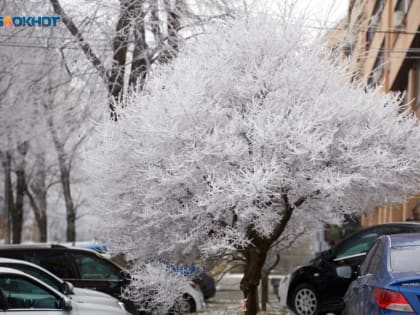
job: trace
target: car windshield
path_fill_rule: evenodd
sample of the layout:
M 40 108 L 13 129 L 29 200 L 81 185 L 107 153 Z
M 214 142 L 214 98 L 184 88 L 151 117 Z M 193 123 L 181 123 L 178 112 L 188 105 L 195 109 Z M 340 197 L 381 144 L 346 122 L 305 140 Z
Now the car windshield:
M 420 246 L 400 246 L 396 247 L 392 247 L 390 254 L 390 262 L 392 270 L 396 272 L 410 272 L 408 271 L 420 272 L 420 265 L 418 261 L 418 257 L 420 256 Z
M 340 247 L 337 251 L 336 255 L 336 259 L 344 258 L 349 256 L 356 255 L 362 253 L 367 252 L 370 247 L 379 235 L 376 233 L 370 233 L 368 234 L 363 234 L 353 239 L 349 239 L 346 243 L 340 245 Z

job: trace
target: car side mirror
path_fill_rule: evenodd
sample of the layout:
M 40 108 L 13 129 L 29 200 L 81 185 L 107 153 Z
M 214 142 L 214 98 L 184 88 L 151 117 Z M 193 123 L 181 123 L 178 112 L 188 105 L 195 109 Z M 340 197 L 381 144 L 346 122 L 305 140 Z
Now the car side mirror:
M 63 297 L 62 302 L 63 307 L 65 311 L 71 311 L 72 309 L 72 304 L 71 299 L 67 297 Z
M 69 295 L 75 294 L 74 293 L 74 287 L 72 283 L 65 281 L 63 285 L 63 288 L 64 294 Z
M 332 259 L 334 255 L 333 250 L 331 249 L 327 249 L 329 250 L 322 251 L 320 254 L 320 256 L 328 260 Z
M 346 279 L 351 279 L 352 277 L 353 272 L 351 267 L 346 265 L 342 266 L 340 266 L 336 268 L 336 272 L 338 277 Z

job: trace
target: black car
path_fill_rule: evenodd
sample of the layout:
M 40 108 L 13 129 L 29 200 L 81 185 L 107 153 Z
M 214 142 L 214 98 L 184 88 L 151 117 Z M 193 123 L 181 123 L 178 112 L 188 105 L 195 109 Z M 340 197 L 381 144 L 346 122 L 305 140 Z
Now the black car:
M 358 268 L 363 261 L 369 248 L 380 235 L 389 234 L 420 232 L 420 223 L 409 222 L 411 223 L 391 223 L 373 226 L 362 230 L 351 235 L 332 248 L 319 254 L 306 265 L 294 270 L 290 276 L 287 297 L 287 306 L 298 315 L 317 315 L 331 313 L 339 314 L 344 307 L 343 297 L 351 281 L 357 276 Z M 338 277 L 336 268 L 341 265 L 348 265 L 352 267 L 353 272 L 353 276 L 349 279 Z
M 193 277 L 192 281 L 197 284 L 200 288 L 202 292 L 204 297 L 206 300 L 215 296 L 216 292 L 216 284 L 214 279 L 211 275 L 204 271 L 200 271 Z
M 130 277 L 128 273 L 110 260 L 91 250 L 75 248 L 71 248 L 59 245 L 52 245 L 48 244 L 42 245 L 14 245 L 0 246 L 0 257 L 19 259 L 34 263 L 50 271 L 60 278 L 71 283 L 77 287 L 93 289 L 107 293 L 119 299 L 124 303 L 127 310 L 133 314 L 141 314 L 132 302 L 121 298 L 121 293 L 124 287 L 130 283 Z

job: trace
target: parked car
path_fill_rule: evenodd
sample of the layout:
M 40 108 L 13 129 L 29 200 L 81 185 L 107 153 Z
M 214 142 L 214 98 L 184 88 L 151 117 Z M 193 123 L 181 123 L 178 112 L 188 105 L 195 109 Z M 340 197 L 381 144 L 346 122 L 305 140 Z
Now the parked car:
M 398 315 L 410 313 L 415 314 L 420 314 L 420 234 L 397 234 L 399 235 L 380 236 L 376 241 L 369 251 L 359 270 L 358 277 L 350 285 L 344 297 L 345 308 L 343 313 L 349 315 L 378 315 L 382 314 L 393 315 Z M 351 279 L 353 271 L 350 266 L 345 265 L 337 268 L 337 274 L 345 279 Z
M 216 292 L 216 286 L 214 278 L 210 274 L 203 270 L 199 267 L 194 265 L 182 266 L 177 266 L 172 266 L 172 270 L 184 276 L 191 278 L 193 283 L 195 283 L 200 289 L 203 295 L 206 300 L 210 298 L 215 296 Z
M 175 315 L 187 313 L 192 313 L 204 311 L 203 310 L 205 306 L 205 302 L 204 297 L 200 289 L 194 282 L 187 285 L 186 290 L 182 297 L 175 302 L 175 306 L 170 310 L 167 315 Z
M 125 310 L 124 304 L 117 299 L 105 293 L 93 290 L 80 288 L 75 288 L 71 283 L 64 281 L 45 269 L 37 265 L 21 260 L 5 258 L 0 258 L 0 267 L 12 268 L 21 271 L 34 277 L 50 286 L 61 293 L 76 301 L 81 302 L 115 305 L 119 306 L 121 309 Z
M 47 314 L 54 315 L 124 315 L 129 313 L 116 306 L 95 304 L 84 302 L 73 301 L 61 293 L 50 286 L 27 274 L 15 269 L 0 267 L 0 309 L 2 314 L 25 315 L 43 315 Z
M 121 298 L 121 292 L 131 281 L 130 274 L 124 269 L 107 258 L 92 250 L 51 244 L 33 244 L 29 245 L 14 245 L 0 246 L 0 257 L 4 257 L 24 260 L 38 265 L 48 270 L 63 280 L 71 283 L 76 287 L 92 289 L 101 291 L 121 300 L 124 303 L 126 310 L 133 314 L 144 314 L 144 312 L 140 312 L 132 301 L 126 300 Z M 195 306 L 189 312 L 202 310 L 204 304 L 201 300 L 196 298 L 199 294 L 190 295 L 195 289 L 191 288 L 190 292 L 185 292 L 182 298 L 188 301 L 193 301 Z M 192 302 L 188 304 L 193 306 Z
M 211 298 L 215 296 L 216 292 L 216 284 L 214 278 L 208 273 L 206 271 L 200 270 L 201 271 L 197 272 L 192 281 L 198 285 L 202 292 L 206 300 Z
M 298 267 L 289 275 L 280 282 L 278 295 L 280 299 L 280 304 L 286 306 L 299 315 L 317 315 L 330 313 L 339 313 L 344 308 L 343 297 L 350 283 L 356 276 L 358 268 L 364 259 L 369 248 L 379 236 L 386 234 L 407 233 L 420 233 L 420 224 L 412 222 L 403 223 L 391 223 L 373 226 L 357 232 L 342 241 L 332 248 L 319 254 L 306 265 Z M 353 273 L 350 279 L 338 277 L 335 268 L 343 264 L 351 266 Z

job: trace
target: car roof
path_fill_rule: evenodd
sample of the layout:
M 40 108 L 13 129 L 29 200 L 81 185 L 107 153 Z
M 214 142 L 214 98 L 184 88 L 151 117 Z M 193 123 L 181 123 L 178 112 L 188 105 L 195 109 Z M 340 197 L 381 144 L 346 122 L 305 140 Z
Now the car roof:
M 47 249 L 45 250 L 52 249 L 62 249 L 68 251 L 82 251 L 87 252 L 94 253 L 98 255 L 98 252 L 94 250 L 86 248 L 65 246 L 65 245 L 60 244 L 48 243 L 29 243 L 27 244 L 14 244 L 0 245 L 0 251 L 3 250 L 30 250 Z
M 403 234 L 395 234 L 387 235 L 388 239 L 389 237 L 391 247 L 406 246 L 420 246 L 420 233 L 405 233 Z
M 418 222 L 393 222 L 389 223 L 386 223 L 375 225 L 370 226 L 365 228 L 363 228 L 352 233 L 346 237 L 342 240 L 336 245 L 333 247 L 337 247 L 344 243 L 348 240 L 352 238 L 361 233 L 367 232 L 367 231 L 376 229 L 381 227 L 390 226 L 400 227 L 404 226 L 408 227 L 409 226 L 419 228 L 419 233 L 420 231 L 420 223 Z
M 10 263 L 24 265 L 30 266 L 34 268 L 42 271 L 47 274 L 51 277 L 60 282 L 62 283 L 65 282 L 54 274 L 42 267 L 36 264 L 23 260 L 7 258 L 0 257 L 0 264 L 3 263 Z M 5 268 L 10 268 L 8 267 L 2 267 Z
M 4 273 L 11 274 L 24 275 L 26 276 L 27 274 L 19 270 L 7 267 L 0 267 L 0 274 Z
M 20 251 L 31 250 L 35 250 L 42 249 L 40 250 L 56 249 L 60 249 L 66 251 L 73 251 L 90 253 L 95 255 L 101 258 L 106 260 L 117 268 L 125 271 L 125 268 L 124 268 L 113 261 L 109 258 L 106 257 L 97 251 L 90 249 L 86 248 L 74 247 L 69 247 L 59 244 L 37 243 L 32 243 L 28 244 L 3 245 L 0 246 L 0 258 L 1 256 L 1 250 L 16 250 Z
M 0 247 L 0 249 L 26 249 L 45 248 L 47 249 L 52 248 L 69 248 L 67 247 L 59 244 L 49 243 L 28 243 L 24 244 L 2 244 Z

